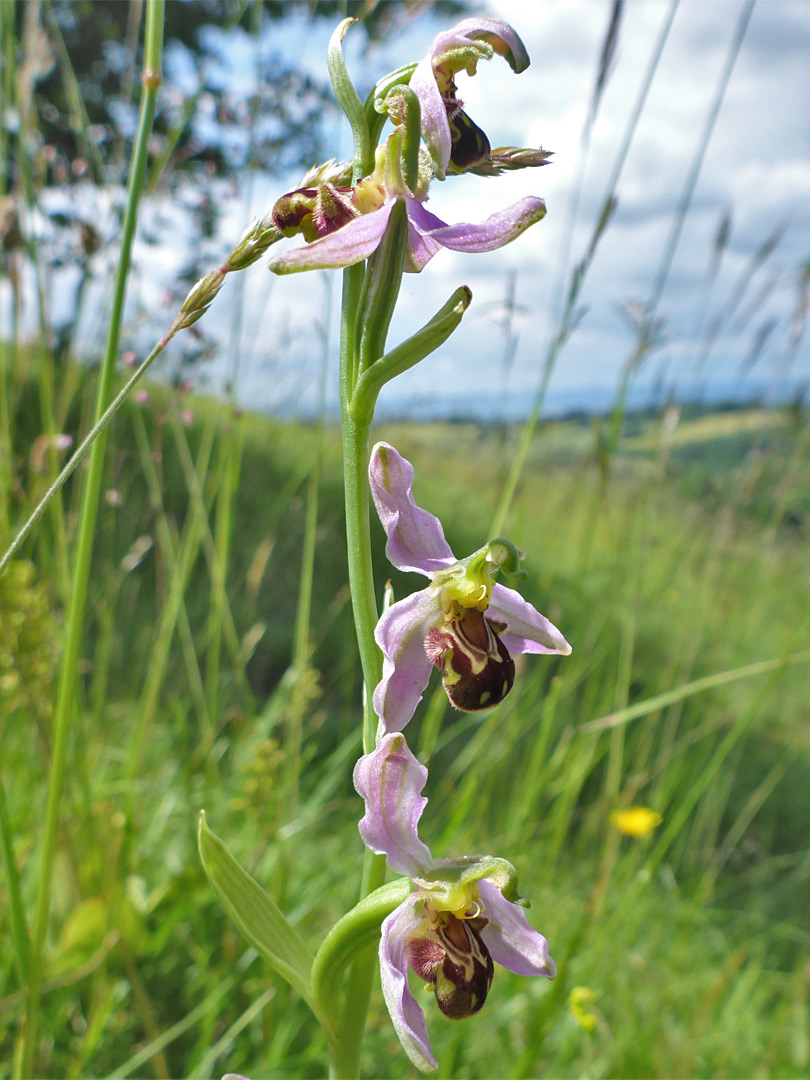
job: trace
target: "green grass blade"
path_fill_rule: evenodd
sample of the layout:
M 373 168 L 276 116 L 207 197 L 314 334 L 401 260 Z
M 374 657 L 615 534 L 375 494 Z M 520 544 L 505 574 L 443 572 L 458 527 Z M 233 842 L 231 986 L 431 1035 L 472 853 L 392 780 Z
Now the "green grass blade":
M 744 679 L 776 671 L 793 663 L 801 663 L 810 660 L 810 649 L 783 657 L 762 661 L 706 676 L 648 699 L 580 725 L 577 730 L 580 734 L 618 727 L 689 697 L 708 690 Z

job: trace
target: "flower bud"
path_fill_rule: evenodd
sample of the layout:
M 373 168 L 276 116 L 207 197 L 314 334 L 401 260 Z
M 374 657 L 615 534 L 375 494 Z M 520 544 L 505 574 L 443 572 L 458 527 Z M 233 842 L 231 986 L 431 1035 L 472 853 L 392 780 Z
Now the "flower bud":
M 499 147 L 490 151 L 487 157 L 476 164 L 467 166 L 467 170 L 478 175 L 495 176 L 507 171 L 514 171 L 525 168 L 539 167 L 550 163 L 553 152 L 537 148 Z
M 271 213 L 262 218 L 255 220 L 245 231 L 237 244 L 227 259 L 227 265 L 230 271 L 243 270 L 258 260 L 272 244 L 280 240 L 282 235 L 273 222 Z

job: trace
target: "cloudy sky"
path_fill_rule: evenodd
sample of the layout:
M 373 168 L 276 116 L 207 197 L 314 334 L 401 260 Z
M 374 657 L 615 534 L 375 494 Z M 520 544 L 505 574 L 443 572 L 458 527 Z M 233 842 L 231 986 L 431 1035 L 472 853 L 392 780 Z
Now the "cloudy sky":
M 526 412 L 533 402 L 568 276 L 587 246 L 657 42 L 672 10 L 669 0 L 627 0 L 616 55 L 584 158 L 583 133 L 611 5 L 608 0 L 492 0 L 485 13 L 510 21 L 524 39 L 533 64 L 517 77 L 500 58 L 480 65 L 475 79 L 458 78 L 466 109 L 496 145 L 541 146 L 554 152 L 553 165 L 496 178 L 454 177 L 431 188 L 430 209 L 447 221 L 478 220 L 530 193 L 546 197 L 548 217 L 507 248 L 485 256 L 441 252 L 420 275 L 408 275 L 391 333 L 391 344 L 411 333 L 463 282 L 473 289 L 474 302 L 461 327 L 439 353 L 385 389 L 381 405 L 387 412 L 466 413 L 495 418 Z M 790 335 L 802 268 L 810 259 L 810 8 L 809 0 L 757 0 L 732 71 L 656 312 L 662 320 L 660 344 L 633 379 L 636 388 L 711 385 L 719 392 L 762 385 L 784 389 L 810 381 L 810 330 L 797 343 Z M 635 340 L 631 312 L 651 298 L 687 182 L 747 3 L 742 0 L 680 0 L 619 180 L 618 207 L 585 280 L 578 326 L 557 360 L 548 395 L 549 406 L 609 405 Z M 339 274 L 330 287 L 320 272 L 277 279 L 259 265 L 243 276 L 240 393 L 247 405 L 275 410 L 316 407 L 325 334 L 331 371 L 335 364 Z M 423 16 L 383 47 L 364 55 L 362 31 L 346 36 L 346 56 L 362 96 L 383 73 L 423 54 L 440 26 Z M 293 19 L 261 47 L 298 54 L 304 66 L 323 76 L 330 26 Z M 257 178 L 224 216 L 220 259 L 250 217 L 266 213 L 285 186 Z M 255 41 L 235 36 L 224 53 L 233 78 L 250 77 Z M 239 290 L 229 281 L 230 296 L 220 298 L 206 321 L 229 341 L 232 301 Z M 231 361 L 224 359 L 208 367 L 207 384 L 216 390 L 228 376 Z M 351 153 L 347 126 L 334 125 L 334 156 Z M 718 267 L 712 260 L 716 237 L 725 218 L 731 225 Z M 178 258 L 176 249 L 163 252 L 163 276 L 170 278 Z M 515 294 L 511 318 L 506 317 L 509 290 Z
M 429 411 L 438 404 L 483 415 L 513 411 L 534 397 L 568 273 L 585 251 L 652 55 L 671 10 L 666 0 L 631 0 L 625 6 L 616 56 L 583 163 L 582 136 L 611 5 L 604 0 L 497 0 L 486 11 L 514 24 L 526 43 L 533 65 L 518 77 L 498 58 L 481 66 L 475 79 L 458 79 L 467 110 L 495 144 L 540 145 L 555 152 L 553 166 L 494 179 L 461 176 L 432 186 L 430 209 L 448 221 L 477 220 L 531 192 L 546 197 L 548 217 L 510 247 L 490 255 L 439 254 L 420 276 L 408 276 L 391 338 L 405 336 L 460 283 L 470 284 L 476 299 L 462 326 L 439 354 L 389 387 L 383 406 Z M 783 385 L 810 376 L 810 333 L 792 351 L 789 325 L 797 303 L 799 270 L 810 258 L 810 9 L 806 0 L 761 0 L 755 5 L 720 108 L 658 308 L 663 342 L 635 378 L 638 385 L 749 384 Z M 747 5 L 736 0 L 680 1 L 618 184 L 618 208 L 587 276 L 578 327 L 559 357 L 549 391 L 549 404 L 610 402 L 635 338 L 626 306 L 650 300 L 689 175 Z M 437 27 L 424 19 L 369 59 L 368 79 L 424 52 Z M 324 292 L 298 275 L 274 283 L 266 317 L 294 326 L 302 295 Z M 726 215 L 731 228 L 715 279 L 711 273 L 715 237 Z M 327 34 L 306 37 L 305 62 L 317 69 Z M 262 363 L 253 378 L 245 371 L 252 399 L 265 382 L 268 368 Z M 512 278 L 516 305 L 510 328 L 503 316 Z M 294 330 L 300 349 L 297 372 L 308 348 Z M 344 131 L 335 150 L 344 154 L 349 146 Z M 348 59 L 360 65 L 349 38 L 346 43 Z M 572 207 L 581 182 L 581 194 L 575 220 Z

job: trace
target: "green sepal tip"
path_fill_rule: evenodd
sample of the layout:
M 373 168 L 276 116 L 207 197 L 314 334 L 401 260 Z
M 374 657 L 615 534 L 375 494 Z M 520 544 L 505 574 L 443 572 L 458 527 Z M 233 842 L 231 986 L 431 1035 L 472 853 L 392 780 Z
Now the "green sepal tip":
M 373 149 L 364 107 L 348 74 L 343 54 L 342 43 L 348 28 L 359 20 L 348 18 L 342 21 L 335 30 L 330 40 L 327 52 L 327 65 L 334 92 L 339 105 L 346 115 L 352 129 L 354 141 L 354 178 L 358 179 L 372 171 L 374 164 Z

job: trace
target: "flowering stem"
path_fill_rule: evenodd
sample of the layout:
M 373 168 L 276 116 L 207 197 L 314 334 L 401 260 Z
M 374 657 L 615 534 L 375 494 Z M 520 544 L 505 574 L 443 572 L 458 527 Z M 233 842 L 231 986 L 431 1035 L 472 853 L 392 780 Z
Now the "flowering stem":
M 90 450 L 94 442 L 106 429 L 134 387 L 154 361 L 160 356 L 175 331 L 169 331 L 152 350 L 115 397 L 101 416 L 95 423 L 46 492 L 40 502 L 21 528 L 0 560 L 0 574 L 5 570 L 44 513 L 51 501 L 64 485 Z
M 372 693 L 382 674 L 382 656 L 374 638 L 378 614 L 374 586 L 370 538 L 368 470 L 369 437 L 373 408 L 351 408 L 359 371 L 357 320 L 358 301 L 363 289 L 365 270 L 361 263 L 344 270 L 341 319 L 340 380 L 348 571 L 355 626 L 363 673 L 364 689 L 363 747 L 366 754 L 374 749 L 376 737 L 376 719 L 372 705 Z M 348 974 L 339 1038 L 331 1043 L 330 1073 L 337 1080 L 359 1076 L 360 1051 L 376 963 L 375 951 L 367 948 L 353 964 Z M 381 886 L 385 877 L 385 858 L 366 850 L 360 896 L 364 898 Z
M 356 265 L 344 271 L 344 288 L 341 318 L 341 344 L 340 375 L 348 570 L 354 618 L 366 692 L 364 712 L 364 753 L 374 749 L 375 724 L 371 700 L 372 691 L 381 678 L 381 654 L 373 637 L 378 615 L 374 588 L 369 526 L 368 451 L 371 411 L 352 409 L 351 404 L 358 371 L 356 351 L 356 301 L 362 289 L 364 270 L 362 265 Z
M 381 677 L 381 655 L 374 639 L 374 630 L 378 616 L 372 573 L 368 511 L 367 469 L 369 425 L 346 415 L 343 422 L 343 440 L 347 543 L 350 588 L 367 700 L 364 709 L 364 753 L 373 750 L 375 729 L 374 716 L 371 706 L 371 693 Z

